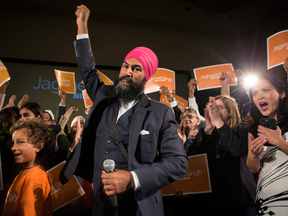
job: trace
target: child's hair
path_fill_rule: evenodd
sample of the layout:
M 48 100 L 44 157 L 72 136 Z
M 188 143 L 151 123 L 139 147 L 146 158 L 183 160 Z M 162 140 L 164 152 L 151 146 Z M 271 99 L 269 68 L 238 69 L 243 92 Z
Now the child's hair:
M 48 126 L 43 120 L 31 119 L 20 119 L 11 127 L 10 132 L 12 134 L 17 130 L 22 129 L 26 129 L 27 140 L 34 145 L 37 146 L 37 143 L 42 142 L 44 142 L 44 146 L 40 152 L 38 154 L 39 160 L 43 160 L 51 148 L 52 139 L 52 135 L 48 128 Z

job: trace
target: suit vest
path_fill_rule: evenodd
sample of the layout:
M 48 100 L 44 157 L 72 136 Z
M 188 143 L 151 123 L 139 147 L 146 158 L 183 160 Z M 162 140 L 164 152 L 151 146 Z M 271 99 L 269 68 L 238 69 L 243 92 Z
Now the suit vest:
M 115 169 L 128 170 L 128 162 L 122 152 L 118 144 L 117 145 L 116 137 L 113 131 L 112 117 L 113 107 L 114 109 L 116 119 L 117 119 L 119 108 L 119 103 L 115 103 L 107 107 L 103 113 L 102 117 L 97 130 L 96 135 L 94 158 L 94 167 L 98 166 L 97 171 L 103 170 L 103 162 L 107 159 L 111 159 L 115 161 Z M 119 137 L 120 137 L 125 148 L 128 153 L 129 142 L 129 138 L 130 128 L 133 116 L 137 106 L 136 104 L 121 116 L 118 120 L 116 126 L 118 131 Z
M 119 169 L 128 171 L 128 162 L 122 152 L 118 144 L 117 145 L 116 137 L 113 131 L 112 116 L 112 112 L 115 111 L 115 118 L 117 119 L 119 108 L 119 103 L 108 106 L 104 111 L 96 133 L 96 137 L 94 155 L 94 168 L 93 179 L 97 179 L 97 176 L 101 176 L 101 171 L 103 171 L 103 162 L 107 159 L 111 159 L 115 161 L 115 169 Z M 128 153 L 129 145 L 129 138 L 130 128 L 132 121 L 133 115 L 136 109 L 137 104 L 136 104 L 121 116 L 118 120 L 116 125 L 120 139 L 121 139 L 124 146 Z M 134 215 L 137 210 L 138 206 L 134 198 L 132 189 L 128 191 L 117 195 L 119 211 L 119 216 L 124 215 Z M 104 209 L 104 215 L 111 210 L 111 205 L 100 196 L 95 197 L 96 201 L 94 208 L 99 209 Z M 100 186 L 96 191 L 96 193 L 100 190 Z

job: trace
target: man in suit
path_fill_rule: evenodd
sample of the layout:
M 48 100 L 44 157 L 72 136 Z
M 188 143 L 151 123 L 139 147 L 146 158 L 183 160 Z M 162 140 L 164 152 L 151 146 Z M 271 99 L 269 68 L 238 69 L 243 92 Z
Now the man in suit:
M 86 6 L 80 4 L 76 11 L 78 31 L 77 39 L 74 43 L 77 57 L 78 67 L 84 82 L 87 91 L 93 103 L 84 125 L 82 137 L 59 176 L 62 183 L 68 182 L 73 173 L 93 182 L 94 198 L 93 215 L 113 215 L 109 196 L 117 194 L 119 215 L 164 215 L 162 199 L 161 188 L 178 179 L 187 172 L 188 160 L 177 132 L 178 125 L 174 119 L 172 109 L 165 105 L 149 99 L 143 92 L 145 84 L 155 72 L 158 66 L 158 59 L 153 51 L 144 47 L 138 47 L 129 52 L 125 58 L 118 76 L 115 81 L 114 86 L 105 86 L 96 72 L 94 58 L 90 44 L 87 25 L 90 12 Z M 114 173 L 105 173 L 102 162 L 106 159 L 113 159 L 116 165 Z M 124 150 L 118 145 L 115 127 L 123 144 Z

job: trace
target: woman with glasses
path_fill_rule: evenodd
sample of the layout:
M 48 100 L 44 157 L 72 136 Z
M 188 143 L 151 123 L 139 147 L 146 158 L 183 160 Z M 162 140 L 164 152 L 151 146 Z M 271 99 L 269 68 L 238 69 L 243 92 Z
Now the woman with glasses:
M 249 131 L 248 146 L 248 153 L 247 164 L 252 173 L 257 173 L 260 171 L 256 193 L 256 209 L 257 215 L 288 215 L 288 209 L 288 139 L 288 102 L 287 98 L 288 90 L 288 85 L 274 77 L 269 75 L 262 75 L 251 89 L 249 93 L 252 100 L 250 112 L 252 118 L 254 122 L 250 127 Z M 266 127 L 273 123 L 277 124 L 277 128 L 271 129 Z M 264 120 L 264 124 L 260 125 L 261 120 Z
M 242 123 L 235 99 L 225 96 L 220 95 L 215 97 L 209 97 L 209 101 L 204 110 L 206 122 L 206 128 L 200 130 L 196 138 L 196 143 L 190 147 L 188 155 L 194 155 L 203 153 L 207 154 L 208 163 L 211 186 L 212 193 L 194 195 L 190 196 L 193 200 L 198 213 L 202 215 L 251 215 L 255 215 L 253 207 L 256 184 L 253 176 L 246 165 L 246 159 L 248 148 L 247 140 L 248 130 L 248 125 Z

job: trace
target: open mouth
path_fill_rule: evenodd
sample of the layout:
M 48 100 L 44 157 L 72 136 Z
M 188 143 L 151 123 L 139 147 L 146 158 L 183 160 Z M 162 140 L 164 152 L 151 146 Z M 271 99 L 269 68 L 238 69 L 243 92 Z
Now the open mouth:
M 21 154 L 22 153 L 14 153 L 14 157 L 17 158 L 19 158 Z
M 262 111 L 263 109 L 263 111 L 266 110 L 268 107 L 268 103 L 264 102 L 260 102 L 259 105 Z

